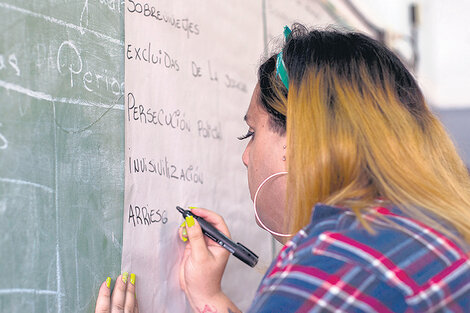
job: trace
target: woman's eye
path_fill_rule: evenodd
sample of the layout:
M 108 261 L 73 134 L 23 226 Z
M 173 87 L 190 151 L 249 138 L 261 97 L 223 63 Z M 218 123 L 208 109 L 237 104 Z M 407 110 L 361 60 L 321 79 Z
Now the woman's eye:
M 238 140 L 243 140 L 248 138 L 254 135 L 254 132 L 249 130 L 248 131 L 246 134 L 236 138 L 240 139 Z

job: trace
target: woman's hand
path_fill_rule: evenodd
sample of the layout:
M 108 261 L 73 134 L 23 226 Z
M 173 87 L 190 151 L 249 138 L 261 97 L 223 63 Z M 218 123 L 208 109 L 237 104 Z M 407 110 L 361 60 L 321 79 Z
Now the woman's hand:
M 131 274 L 128 282 L 129 277 L 127 271 L 117 278 L 112 295 L 111 292 L 111 280 L 110 276 L 100 287 L 95 309 L 95 313 L 112 313 L 116 312 L 133 313 L 137 313 L 139 312 L 137 304 L 137 300 L 135 294 L 135 275 Z
M 192 307 L 195 312 L 202 311 L 208 308 L 217 308 L 219 312 L 227 312 L 229 308 L 234 312 L 239 311 L 228 298 L 223 293 L 221 289 L 221 281 L 229 256 L 229 252 L 218 244 L 203 235 L 200 225 L 194 218 L 188 217 L 186 220 L 186 226 L 180 227 L 180 236 L 189 238 L 189 240 L 186 245 L 180 268 L 180 283 L 181 287 L 185 292 Z M 194 208 L 191 212 L 203 218 L 228 237 L 230 238 L 230 234 L 226 225 L 222 217 L 215 213 L 208 210 L 198 208 Z M 184 236 L 184 230 L 186 230 L 186 236 Z

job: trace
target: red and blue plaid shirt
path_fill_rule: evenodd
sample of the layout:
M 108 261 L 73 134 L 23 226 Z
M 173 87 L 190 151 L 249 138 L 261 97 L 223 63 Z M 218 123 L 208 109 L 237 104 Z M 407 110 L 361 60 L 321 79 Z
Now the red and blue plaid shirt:
M 363 215 L 371 224 L 376 234 L 370 234 L 364 229 L 351 211 L 323 205 L 316 205 L 311 223 L 286 244 L 272 264 L 261 283 L 249 312 L 405 312 L 470 312 L 470 258 L 453 242 L 430 227 L 399 214 L 397 210 L 377 209 L 400 228 L 378 218 L 373 214 Z

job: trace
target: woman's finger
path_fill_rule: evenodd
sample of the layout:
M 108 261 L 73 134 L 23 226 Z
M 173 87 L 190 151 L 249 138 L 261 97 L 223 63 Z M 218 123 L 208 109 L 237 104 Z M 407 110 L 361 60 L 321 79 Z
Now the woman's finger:
M 127 313 L 134 313 L 135 311 L 136 302 L 135 285 L 135 278 L 136 280 L 135 274 L 131 273 L 129 278 L 129 282 L 127 285 L 127 287 L 125 299 L 124 312 Z
M 135 304 L 134 313 L 139 313 L 138 302 L 136 297 L 135 302 Z
M 189 241 L 191 246 L 191 257 L 197 262 L 199 262 L 207 259 L 210 254 L 201 228 L 198 222 L 191 215 L 186 218 L 186 228 L 188 236 Z
M 223 233 L 228 237 L 230 238 L 230 233 L 226 224 L 224 220 L 221 216 L 214 212 L 206 209 L 200 208 L 192 208 L 191 212 L 203 218 L 212 225 Z
M 110 311 L 111 295 L 110 286 L 111 282 L 111 278 L 109 276 L 101 285 L 98 296 L 95 309 L 95 313 L 109 313 Z
M 116 280 L 115 286 L 111 297 L 111 311 L 112 313 L 119 312 L 119 313 L 123 312 L 126 294 L 128 275 L 127 271 L 122 274 Z

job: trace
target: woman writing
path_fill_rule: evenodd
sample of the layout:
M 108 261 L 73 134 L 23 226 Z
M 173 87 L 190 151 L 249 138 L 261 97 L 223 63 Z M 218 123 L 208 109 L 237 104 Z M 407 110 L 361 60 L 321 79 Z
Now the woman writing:
M 464 312 L 470 308 L 470 263 L 468 257 L 470 238 L 470 180 L 467 170 L 442 126 L 430 111 L 415 80 L 395 55 L 379 43 L 363 35 L 351 32 L 308 30 L 296 24 L 291 32 L 287 29 L 285 46 L 260 66 L 258 80 L 245 119 L 249 130 L 243 138 L 249 140 L 242 159 L 247 168 L 250 192 L 255 206 L 258 224 L 272 233 L 284 246 L 262 281 L 248 312 Z M 180 281 L 194 312 L 240 312 L 222 291 L 220 283 L 228 257 L 228 252 L 204 237 L 197 222 L 189 218 L 180 233 L 188 241 L 181 265 Z M 118 300 L 109 301 L 110 290 L 103 284 L 98 299 L 97 310 L 107 310 L 114 305 L 128 305 L 131 313 L 134 308 L 134 300 L 125 296 L 125 288 L 116 288 L 113 294 Z M 222 218 L 209 210 L 193 209 L 194 213 L 201 216 L 228 235 L 228 230 Z

